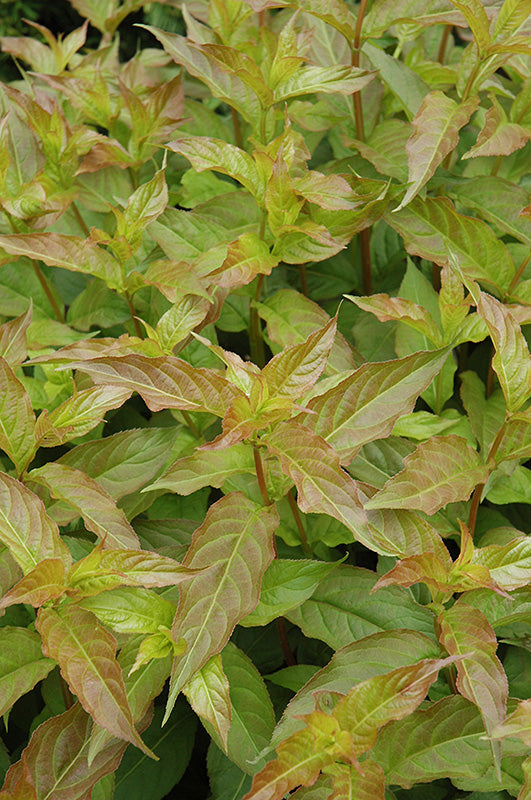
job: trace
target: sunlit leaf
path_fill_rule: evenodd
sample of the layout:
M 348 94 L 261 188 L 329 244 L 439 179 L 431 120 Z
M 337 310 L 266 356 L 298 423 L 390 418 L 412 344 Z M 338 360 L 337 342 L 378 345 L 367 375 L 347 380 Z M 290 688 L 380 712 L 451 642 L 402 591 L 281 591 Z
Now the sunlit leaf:
M 404 508 L 417 509 L 431 515 L 449 503 L 468 499 L 475 486 L 486 481 L 488 474 L 488 469 L 481 461 L 479 456 L 462 437 L 451 434 L 446 436 L 437 436 L 419 444 L 416 450 L 404 459 L 404 469 L 391 478 L 385 485 L 366 505 L 367 509 L 378 508 Z
M 229 693 L 229 683 L 224 673 L 220 654 L 210 658 L 207 662 L 183 688 L 183 692 L 186 696 L 195 712 L 202 718 L 210 723 L 218 735 L 226 751 L 229 732 L 231 725 L 231 707 Z
M 116 658 L 116 641 L 97 621 L 93 613 L 69 604 L 57 611 L 50 608 L 40 608 L 36 624 L 43 640 L 43 651 L 57 662 L 73 693 L 77 695 L 82 705 L 95 721 L 118 738 L 132 743 L 148 755 L 152 755 L 134 727 L 132 714 L 128 704 L 121 671 Z
M 32 457 L 36 448 L 34 431 L 35 427 L 35 418 L 30 399 L 24 387 L 15 375 L 5 358 L 0 358 L 0 449 L 4 450 L 16 466 L 19 474 L 24 471 Z
M 118 408 L 130 397 L 132 391 L 126 388 L 104 386 L 89 388 L 76 393 L 49 413 L 44 409 L 36 422 L 35 437 L 40 446 L 56 446 L 79 436 L 83 436 L 95 427 L 99 422 L 103 420 L 106 412 L 111 409 Z
M 157 490 L 163 488 L 185 495 L 190 494 L 205 486 L 221 487 L 227 478 L 235 474 L 254 472 L 255 466 L 251 447 L 245 443 L 241 443 L 219 450 L 196 451 L 193 455 L 182 458 L 177 461 L 159 478 L 149 486 L 149 490 Z
M 53 669 L 55 663 L 42 655 L 40 638 L 37 634 L 24 628 L 6 626 L 0 629 L 0 714 L 4 714 L 10 709 L 17 699 L 29 691 Z
M 28 328 L 32 320 L 33 304 L 30 300 L 27 311 L 21 315 L 5 323 L 0 326 L 0 355 L 4 361 L 12 367 L 19 365 L 26 359 L 27 353 L 27 338 Z

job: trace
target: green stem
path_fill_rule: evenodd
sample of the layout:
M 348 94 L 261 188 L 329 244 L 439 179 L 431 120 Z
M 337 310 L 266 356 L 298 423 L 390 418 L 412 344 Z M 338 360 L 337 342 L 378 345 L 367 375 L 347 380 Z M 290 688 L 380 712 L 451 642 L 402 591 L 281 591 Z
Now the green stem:
M 481 61 L 479 59 L 478 61 L 472 70 L 470 74 L 462 96 L 461 101 L 463 103 L 469 98 L 473 85 L 479 73 L 481 65 Z
M 130 311 L 132 321 L 138 338 L 143 338 L 143 333 L 139 321 L 136 316 L 136 312 L 130 295 L 127 289 L 124 294 L 126 300 Z
M 302 294 L 306 297 L 308 297 L 308 291 L 307 270 L 305 264 L 299 264 L 299 271 L 301 283 L 301 288 Z
M 197 427 L 188 412 L 184 410 L 181 410 L 181 414 L 187 426 L 191 431 L 196 438 L 199 439 L 202 437 Z
M 468 526 L 471 536 L 473 536 L 482 493 L 486 483 L 476 485 L 472 498 L 468 521 Z M 499 430 L 489 450 L 487 461 L 491 462 L 497 451 L 502 440 L 505 429 L 505 422 Z
M 494 176 L 493 177 L 497 176 L 499 170 L 502 164 L 503 158 L 503 156 L 497 156 L 497 157 L 493 165 L 493 167 L 491 171 L 491 176 Z
M 312 552 L 307 539 L 306 533 L 293 492 L 290 490 L 287 495 L 288 502 L 300 536 L 302 547 L 306 555 L 310 558 L 312 557 Z
M 528 264 L 531 259 L 531 249 L 528 256 L 524 259 L 515 273 L 512 280 L 507 292 L 510 295 L 517 285 L 524 271 Z

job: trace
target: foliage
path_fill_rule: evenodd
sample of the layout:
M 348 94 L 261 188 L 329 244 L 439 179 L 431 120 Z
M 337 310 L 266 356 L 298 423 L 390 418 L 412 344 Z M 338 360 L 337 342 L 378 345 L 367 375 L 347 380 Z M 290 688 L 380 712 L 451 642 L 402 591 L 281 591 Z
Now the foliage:
M 0 708 L 4 716 L 0 800 L 153 800 L 186 794 L 188 763 L 196 796 L 225 800 L 302 800 L 531 797 L 530 597 L 531 549 L 526 511 L 531 501 L 531 365 L 527 327 L 531 322 L 531 3 L 527 0 L 361 0 L 200 0 L 150 5 L 141 0 L 70 0 L 85 22 L 62 36 L 32 22 L 34 36 L 3 36 L 2 49 L 21 63 L 22 78 L 2 84 L 0 142 Z M 151 24 L 164 9 L 173 27 L 141 26 L 143 46 L 128 60 L 119 59 L 119 25 L 142 8 Z M 209 788 L 196 779 L 207 768 Z

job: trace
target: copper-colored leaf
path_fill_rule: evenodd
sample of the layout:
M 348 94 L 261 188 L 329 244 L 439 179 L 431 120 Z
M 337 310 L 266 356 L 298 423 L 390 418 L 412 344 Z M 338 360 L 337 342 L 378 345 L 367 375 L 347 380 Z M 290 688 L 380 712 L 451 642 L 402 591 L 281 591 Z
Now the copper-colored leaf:
M 66 588 L 65 562 L 58 558 L 53 559 L 44 559 L 0 599 L 0 608 L 4 608 L 14 604 L 27 604 L 38 607 L 47 601 L 61 596 Z
M 367 758 L 363 763 L 358 766 L 336 763 L 324 769 L 324 773 L 332 776 L 332 792 L 326 800 L 384 800 L 385 790 L 385 777 L 382 768 Z
M 67 605 L 58 610 L 44 607 L 39 610 L 36 623 L 43 641 L 43 652 L 57 662 L 66 681 L 85 709 L 96 722 L 118 738 L 132 743 L 148 755 L 154 756 L 143 742 L 134 726 L 132 714 L 128 703 L 121 670 L 116 659 L 116 640 L 99 624 L 93 613 L 72 605 Z
M 181 588 L 179 604 L 172 631 L 174 639 L 184 638 L 188 646 L 186 652 L 174 660 L 166 717 L 170 712 L 181 689 L 212 655 L 219 653 L 228 640 L 236 624 L 258 604 L 262 577 L 273 556 L 273 533 L 278 524 L 278 516 L 274 507 L 260 507 L 240 493 L 231 493 L 211 506 L 203 523 L 195 533 L 191 545 L 182 565 L 193 569 L 212 567 Z
M 28 574 L 41 560 L 49 558 L 59 558 L 68 566 L 71 562 L 70 552 L 61 539 L 57 525 L 47 514 L 41 500 L 21 483 L 3 473 L 0 473 L 0 538 L 9 548 L 12 555 L 24 572 Z
M 24 361 L 27 355 L 27 331 L 32 319 L 32 302 L 30 301 L 27 311 L 16 318 L 4 323 L 0 327 L 0 356 L 12 367 L 19 365 Z
M 68 366 L 87 372 L 95 383 L 100 384 L 126 387 L 138 392 L 152 411 L 159 411 L 166 408 L 193 411 L 207 411 L 222 417 L 232 400 L 239 392 L 220 375 L 212 370 L 205 368 L 195 368 L 177 357 L 151 358 L 139 355 L 129 355 L 118 358 L 94 358 L 87 362 L 76 362 Z
M 54 498 L 64 501 L 73 507 L 82 517 L 88 530 L 94 532 L 104 543 L 106 547 L 134 548 L 140 546 L 135 532 L 127 520 L 122 509 L 118 508 L 115 502 L 97 482 L 80 471 L 69 466 L 52 462 L 48 462 L 45 466 L 31 473 L 31 479 L 46 485 Z

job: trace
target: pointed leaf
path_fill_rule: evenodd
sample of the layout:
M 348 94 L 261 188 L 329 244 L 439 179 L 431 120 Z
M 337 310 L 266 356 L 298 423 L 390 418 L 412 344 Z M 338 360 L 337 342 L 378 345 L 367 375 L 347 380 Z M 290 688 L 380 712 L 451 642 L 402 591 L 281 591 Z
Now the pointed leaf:
M 354 67 L 338 65 L 330 66 L 309 66 L 301 68 L 292 76 L 275 88 L 274 93 L 275 103 L 297 96 L 309 94 L 316 92 L 328 94 L 338 93 L 348 95 L 361 90 L 365 86 L 374 78 L 376 73 Z
M 222 377 L 213 371 L 205 368 L 195 368 L 181 359 L 169 356 L 162 358 L 150 358 L 138 355 L 131 355 L 118 358 L 94 358 L 87 362 L 75 362 L 69 366 L 87 373 L 96 384 L 119 386 L 132 389 L 140 394 L 150 409 L 154 411 L 170 408 L 192 411 L 208 411 L 219 416 L 223 416 L 231 401 L 239 392 Z
M 451 434 L 447 436 L 436 436 L 419 444 L 415 451 L 404 459 L 404 469 L 388 480 L 385 485 L 366 505 L 367 509 L 378 508 L 404 508 L 417 509 L 431 515 L 449 503 L 468 499 L 476 485 L 487 481 L 488 467 L 482 463 L 479 456 L 462 437 Z
M 60 559 L 45 559 L 41 562 L 4 595 L 0 601 L 0 608 L 4 608 L 14 604 L 23 603 L 38 607 L 49 600 L 61 597 L 66 587 L 65 563 Z
M 459 130 L 468 123 L 479 102 L 478 97 L 471 97 L 460 105 L 439 90 L 434 90 L 425 96 L 419 109 L 412 123 L 414 130 L 406 146 L 409 170 L 407 191 L 396 211 L 405 207 L 418 193 L 447 155 L 457 147 Z
M 19 475 L 25 470 L 35 451 L 35 416 L 32 409 L 30 399 L 23 385 L 17 378 L 6 360 L 0 357 L 0 449 L 5 451 L 16 467 Z
M 485 53 L 491 42 L 491 36 L 489 30 L 489 20 L 486 12 L 481 0 L 451 0 L 449 1 L 462 13 L 473 33 L 480 54 Z
M 454 196 L 462 203 L 476 212 L 485 220 L 493 224 L 496 228 L 531 246 L 531 221 L 520 215 L 521 210 L 529 203 L 529 193 L 522 187 L 509 180 L 496 176 L 477 176 L 474 180 L 474 186 L 464 183 L 453 191 Z
M 335 568 L 336 564 L 309 560 L 290 560 L 277 558 L 269 566 L 264 575 L 261 588 L 260 600 L 256 608 L 241 621 L 240 625 L 247 627 L 259 625 L 265 625 L 300 605 L 311 596 L 321 582 Z
M 92 531 L 104 542 L 104 546 L 111 547 L 133 548 L 139 545 L 138 538 L 128 522 L 122 509 L 117 508 L 115 502 L 97 482 L 80 471 L 63 464 L 49 462 L 43 467 L 32 471 L 31 478 L 47 487 L 54 498 L 64 501 L 74 508 L 83 519 L 88 530 Z
M 218 735 L 226 752 L 231 719 L 231 706 L 229 694 L 229 683 L 223 669 L 221 655 L 215 655 L 205 664 L 183 688 L 183 692 L 188 699 L 193 709 L 199 717 L 210 723 Z
M 329 515 L 343 523 L 352 533 L 354 537 L 371 549 L 380 550 L 367 526 L 367 517 L 359 499 L 355 481 L 340 467 L 338 455 L 323 439 L 296 422 L 290 421 L 279 425 L 264 440 L 269 451 L 280 459 L 284 472 L 294 481 L 297 488 L 297 502 L 302 511 Z
M 50 659 L 43 657 L 40 638 L 37 634 L 24 628 L 6 626 L 0 629 L 0 714 L 4 715 L 20 697 L 28 692 L 54 668 L 54 662 Z
M 241 443 L 219 450 L 198 450 L 192 455 L 180 459 L 171 466 L 164 474 L 147 488 L 151 490 L 168 489 L 179 494 L 188 495 L 206 486 L 220 488 L 228 477 L 232 475 L 244 473 L 254 473 L 255 467 L 252 449 L 247 443 Z
M 417 198 L 399 212 L 386 214 L 385 220 L 402 236 L 407 251 L 413 255 L 418 255 L 442 266 L 454 255 L 457 259 L 461 270 L 466 276 L 483 284 L 490 290 L 500 294 L 508 288 L 515 271 L 514 264 L 508 250 L 502 241 L 498 240 L 491 228 L 480 220 L 465 216 L 456 212 L 451 202 L 446 198 L 428 198 L 422 201 Z
M 385 790 L 385 777 L 383 772 L 377 764 L 367 759 L 360 768 L 349 765 L 337 763 L 325 768 L 324 773 L 332 776 L 332 792 L 326 800 L 384 800 Z
M 316 414 L 306 417 L 305 423 L 328 442 L 340 455 L 343 463 L 349 464 L 362 445 L 375 439 L 387 437 L 392 431 L 395 423 L 401 416 L 412 411 L 418 397 L 438 373 L 447 356 L 447 349 L 437 351 L 418 353 L 392 361 L 362 365 L 351 375 L 324 394 L 311 400 L 306 406 Z
M 195 672 L 203 666 L 212 655 L 219 653 L 228 640 L 234 627 L 258 602 L 262 577 L 273 556 L 272 535 L 278 524 L 278 515 L 273 507 L 262 508 L 239 493 L 232 493 L 211 506 L 203 523 L 195 533 L 182 566 L 193 569 L 211 568 L 195 578 L 189 585 L 181 589 L 179 605 L 172 632 L 174 639 L 184 638 L 188 646 L 186 652 L 174 660 L 167 710 L 168 715 L 178 694 Z
M 63 676 L 86 710 L 96 722 L 118 738 L 130 742 L 149 755 L 153 755 L 145 745 L 134 727 L 132 714 L 127 699 L 121 671 L 116 658 L 116 641 L 105 629 L 101 627 L 92 613 L 71 604 L 58 610 L 43 607 L 39 611 L 36 624 L 43 641 L 43 652 L 59 663 Z
M 0 473 L 0 540 L 5 543 L 13 557 L 26 575 L 41 561 L 48 558 L 59 558 L 68 567 L 71 562 L 70 552 L 60 537 L 57 525 L 47 514 L 41 500 L 21 483 L 3 473 Z
M 400 719 L 412 713 L 425 697 L 431 684 L 436 680 L 439 670 L 456 660 L 452 657 L 445 659 L 427 659 L 413 665 L 401 667 L 385 674 L 371 678 L 355 686 L 336 706 L 332 716 L 337 719 L 342 729 L 348 731 L 352 738 L 356 755 L 361 754 L 371 748 L 376 742 L 378 730 L 389 721 Z
M 496 655 L 497 642 L 495 634 L 484 615 L 478 610 L 461 601 L 445 611 L 438 617 L 441 628 L 441 643 L 448 653 L 465 656 L 457 665 L 457 686 L 461 694 L 476 705 L 480 710 L 487 734 L 505 719 L 508 690 L 508 684 L 504 669 Z M 497 745 L 492 743 L 492 751 L 497 764 L 501 756 L 501 748 Z
M 372 313 L 382 322 L 394 320 L 402 322 L 428 338 L 437 346 L 441 344 L 441 331 L 429 311 L 417 303 L 402 297 L 391 297 L 385 294 L 374 294 L 367 297 L 355 297 L 347 294 L 346 297 L 363 310 Z
M 398 629 L 372 634 L 343 647 L 335 653 L 328 665 L 322 668 L 295 696 L 289 703 L 273 734 L 272 745 L 276 744 L 302 725 L 302 716 L 311 712 L 315 706 L 315 697 L 317 693 L 338 693 L 345 696 L 356 685 L 373 677 L 387 673 L 399 667 L 415 664 L 423 659 L 436 658 L 439 654 L 438 644 L 423 634 L 412 630 Z
M 477 306 L 478 312 L 486 321 L 495 349 L 492 365 L 497 375 L 506 399 L 508 411 L 517 411 L 531 394 L 531 358 L 527 344 L 520 327 L 511 314 L 501 303 L 491 296 L 481 292 Z
M 266 382 L 270 396 L 297 398 L 302 396 L 317 381 L 324 369 L 333 343 L 336 330 L 337 321 L 334 316 L 327 324 L 310 335 L 305 343 L 297 344 L 285 349 L 271 360 L 262 371 L 262 375 Z
M 519 737 L 526 745 L 531 746 L 531 700 L 527 699 L 518 704 L 518 708 L 500 724 L 495 727 L 491 732 L 492 738 L 498 739 L 508 737 Z
M 259 314 L 266 322 L 269 339 L 278 347 L 287 347 L 304 342 L 317 328 L 322 328 L 327 322 L 329 318 L 325 311 L 318 305 L 299 293 L 289 289 L 282 289 L 262 303 L 257 304 Z M 345 370 L 354 368 L 355 362 L 352 349 L 341 333 L 337 331 L 330 353 L 325 370 L 325 374 L 333 374 Z
M 212 170 L 228 175 L 238 181 L 255 197 L 263 196 L 264 187 L 256 165 L 252 158 L 243 150 L 222 140 L 208 137 L 184 137 L 168 143 L 167 147 L 173 151 L 182 155 L 188 159 L 197 172 Z
M 509 591 L 526 586 L 530 583 L 531 575 L 531 541 L 526 537 L 520 537 L 505 545 L 489 545 L 474 550 L 470 563 L 479 565 L 488 569 L 493 580 L 500 586 Z
M 30 302 L 27 311 L 14 319 L 4 323 L 0 327 L 0 355 L 11 367 L 15 367 L 22 363 L 26 358 L 27 354 L 27 333 L 32 317 L 32 302 Z
M 206 44 L 194 45 L 213 62 L 229 73 L 236 76 L 254 92 L 258 98 L 263 109 L 273 105 L 273 95 L 266 82 L 259 66 L 252 58 L 245 53 L 235 48 L 220 44 L 204 43 Z
M 44 233 L 14 234 L 0 237 L 0 246 L 7 252 L 14 255 L 22 256 L 43 261 L 46 265 L 61 267 L 71 271 L 85 273 L 101 279 L 112 289 L 123 290 L 123 280 L 118 262 L 107 252 L 89 240 L 74 236 L 49 232 Z
M 371 758 L 383 768 L 388 783 L 410 788 L 414 783 L 421 783 L 448 777 L 455 781 L 462 778 L 476 779 L 483 775 L 492 763 L 492 757 L 479 710 L 471 703 L 460 696 L 452 695 L 430 705 L 425 710 L 418 710 L 404 720 L 392 723 L 380 732 L 377 742 L 371 753 Z
M 88 597 L 76 602 L 78 606 L 92 612 L 103 624 L 120 633 L 132 633 L 143 634 L 156 633 L 160 626 L 170 629 L 175 612 L 175 606 L 154 592 L 144 588 L 124 586 L 113 589 L 107 590 L 96 596 Z
M 131 396 L 132 390 L 120 387 L 102 386 L 87 389 L 77 392 L 50 412 L 43 410 L 36 423 L 35 436 L 40 446 L 57 446 L 79 436 L 83 436 L 99 424 L 104 418 L 106 412 L 111 409 L 119 408 Z
M 274 267 L 278 264 L 278 260 L 275 256 L 271 255 L 267 244 L 254 233 L 250 232 L 243 234 L 235 241 L 228 246 L 227 254 L 221 266 L 208 273 L 208 279 L 213 280 L 217 286 L 229 288 L 237 287 L 248 284 L 259 274 L 269 275 Z
M 254 777 L 251 789 L 242 800 L 281 800 L 293 789 L 300 785 L 311 786 L 315 781 L 323 768 L 341 758 L 350 758 L 350 743 L 348 734 L 341 730 L 337 721 L 323 712 L 316 711 L 306 716 L 307 726 L 294 734 L 278 746 L 276 760 L 270 762 Z
M 143 428 L 129 430 L 109 436 L 99 440 L 78 445 L 60 458 L 57 463 L 80 470 L 98 482 L 107 493 L 115 500 L 136 491 L 155 476 L 166 460 L 176 433 L 170 428 Z
M 57 800 L 68 797 L 69 800 L 90 800 L 94 786 L 100 779 L 116 770 L 124 752 L 125 746 L 121 741 L 114 740 L 90 762 L 88 756 L 89 752 L 90 732 L 93 724 L 91 718 L 83 709 L 80 704 L 76 704 L 63 714 L 47 719 L 33 734 L 19 761 L 11 769 L 6 777 L 5 789 L 16 792 L 18 782 L 24 782 L 24 776 L 35 791 L 34 800 Z M 23 797 L 29 799 L 27 792 Z

